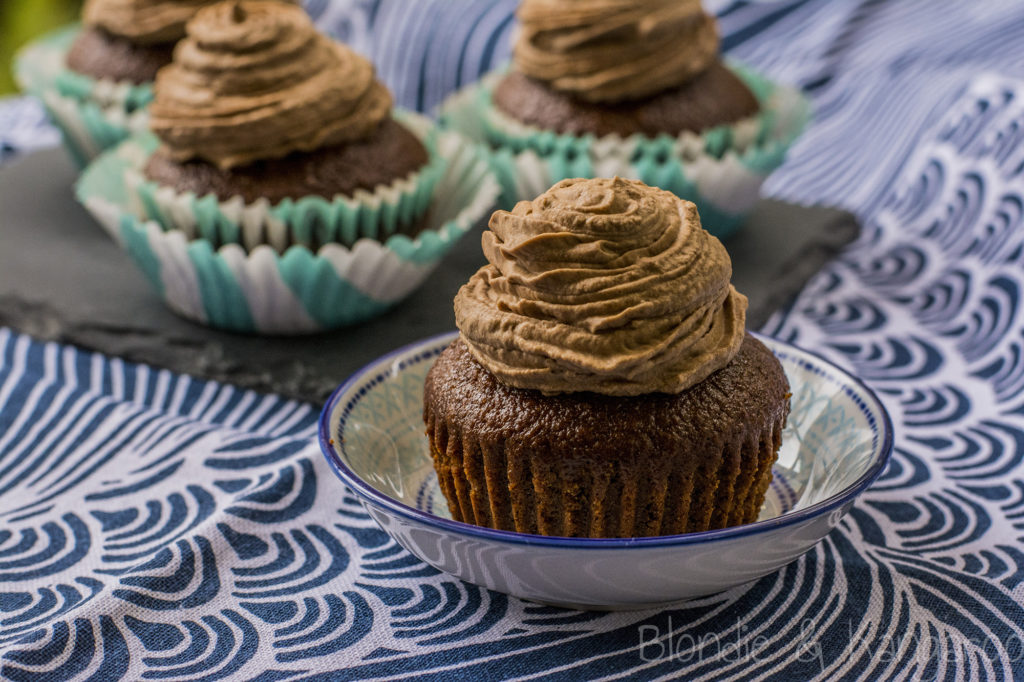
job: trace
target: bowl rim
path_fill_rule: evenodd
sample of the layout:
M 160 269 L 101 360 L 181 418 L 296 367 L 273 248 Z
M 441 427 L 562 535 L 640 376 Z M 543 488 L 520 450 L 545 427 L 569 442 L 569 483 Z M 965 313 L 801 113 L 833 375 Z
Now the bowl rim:
M 378 357 L 354 373 L 332 392 L 322 409 L 318 422 L 318 439 L 322 453 L 337 477 L 366 502 L 382 507 L 411 521 L 459 535 L 512 544 L 568 549 L 619 549 L 628 547 L 647 548 L 699 544 L 734 539 L 796 525 L 823 515 L 854 500 L 878 478 L 890 460 L 894 442 L 892 421 L 884 405 L 873 390 L 856 377 L 818 354 L 787 342 L 755 332 L 749 332 L 758 340 L 804 355 L 823 365 L 849 385 L 862 392 L 867 409 L 874 412 L 879 436 L 871 464 L 859 478 L 841 491 L 808 507 L 768 519 L 726 528 L 672 535 L 628 538 L 580 538 L 540 535 L 493 529 L 440 517 L 407 505 L 387 495 L 368 483 L 351 469 L 336 451 L 331 439 L 330 428 L 331 417 L 342 397 L 367 374 L 403 355 L 455 339 L 459 332 L 449 331 L 412 342 Z

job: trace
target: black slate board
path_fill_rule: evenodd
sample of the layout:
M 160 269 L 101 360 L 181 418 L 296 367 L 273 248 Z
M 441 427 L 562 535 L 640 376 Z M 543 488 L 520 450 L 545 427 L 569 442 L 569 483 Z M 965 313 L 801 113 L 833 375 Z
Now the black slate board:
M 77 174 L 62 149 L 36 153 L 0 169 L 0 325 L 24 331 L 39 339 L 69 343 L 139 362 L 319 404 L 347 376 L 383 353 L 422 338 L 454 329 L 452 300 L 459 286 L 484 262 L 479 245 L 479 228 L 464 238 L 422 288 L 390 313 L 360 326 L 314 336 L 294 338 L 249 337 L 210 330 L 181 319 L 164 307 L 142 276 L 73 197 L 72 185 Z M 726 242 L 734 263 L 734 285 L 751 299 L 747 326 L 755 330 L 779 307 L 785 304 L 822 265 L 859 234 L 853 215 L 828 208 L 800 206 L 767 200 L 761 202 L 743 230 Z

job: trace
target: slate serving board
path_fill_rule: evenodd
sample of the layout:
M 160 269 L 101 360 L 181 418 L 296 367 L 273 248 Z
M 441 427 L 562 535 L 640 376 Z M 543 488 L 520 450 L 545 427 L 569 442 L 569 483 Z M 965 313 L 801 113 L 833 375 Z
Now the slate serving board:
M 457 290 L 484 261 L 479 246 L 480 227 L 464 238 L 419 291 L 386 315 L 356 327 L 308 337 L 256 337 L 217 332 L 186 321 L 168 310 L 119 248 L 75 201 L 71 189 L 77 173 L 63 151 L 57 148 L 29 155 L 0 169 L 0 326 L 9 326 L 41 339 L 69 343 L 125 359 L 320 404 L 345 378 L 381 354 L 425 337 L 454 329 L 452 301 Z M 822 265 L 859 234 L 855 217 L 843 211 L 764 200 L 738 234 L 726 242 L 734 263 L 734 285 L 749 297 L 748 328 L 757 329 L 779 307 L 785 304 Z

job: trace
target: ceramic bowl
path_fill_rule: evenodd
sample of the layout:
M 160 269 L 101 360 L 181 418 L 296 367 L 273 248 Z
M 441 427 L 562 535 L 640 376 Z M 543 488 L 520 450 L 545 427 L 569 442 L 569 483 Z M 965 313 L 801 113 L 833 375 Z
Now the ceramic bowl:
M 669 536 L 622 539 L 583 539 L 541 536 L 488 529 L 452 520 L 432 466 L 422 418 L 422 394 L 425 376 L 437 355 L 457 336 L 452 333 L 427 339 L 387 354 L 357 373 L 335 391 L 323 409 L 318 430 L 322 449 L 335 474 L 360 498 L 370 515 L 400 544 L 428 564 L 472 583 L 532 601 L 575 608 L 612 610 L 648 608 L 723 591 L 774 572 L 807 551 L 835 527 L 861 494 L 884 469 L 892 449 L 892 425 L 885 409 L 871 390 L 842 370 L 819 357 L 780 341 L 759 337 L 780 359 L 792 388 L 791 412 L 767 498 L 757 522 L 725 529 Z

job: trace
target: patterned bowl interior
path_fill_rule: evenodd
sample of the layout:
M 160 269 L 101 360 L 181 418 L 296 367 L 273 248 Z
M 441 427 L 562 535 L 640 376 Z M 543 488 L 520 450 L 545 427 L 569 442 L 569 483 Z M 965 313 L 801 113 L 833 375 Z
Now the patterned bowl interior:
M 332 398 L 325 409 L 327 431 L 330 441 L 328 456 L 346 481 L 358 488 L 365 487 L 434 518 L 452 518 L 437 483 L 422 422 L 422 391 L 426 374 L 439 353 L 453 340 L 453 333 L 415 344 L 384 357 L 354 376 Z M 810 354 L 777 341 L 762 338 L 782 362 L 793 392 L 791 411 L 770 490 L 758 521 L 768 521 L 832 499 L 881 471 L 891 443 L 891 428 L 883 408 L 870 391 L 830 364 Z

